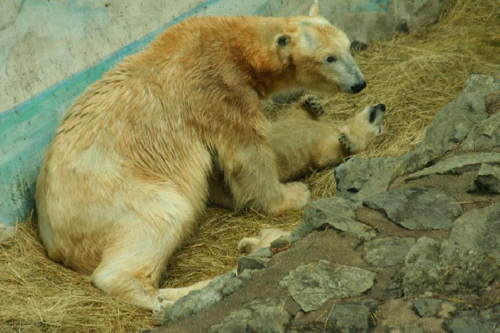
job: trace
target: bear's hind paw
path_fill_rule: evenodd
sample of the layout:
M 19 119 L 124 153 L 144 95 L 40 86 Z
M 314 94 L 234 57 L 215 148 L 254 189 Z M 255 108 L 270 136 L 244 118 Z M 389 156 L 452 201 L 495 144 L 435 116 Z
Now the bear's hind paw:
M 174 302 L 172 301 L 164 300 L 163 298 L 159 297 L 159 304 L 153 309 L 152 314 L 153 320 L 153 324 L 159 326 L 163 324 L 166 311 L 172 306 Z

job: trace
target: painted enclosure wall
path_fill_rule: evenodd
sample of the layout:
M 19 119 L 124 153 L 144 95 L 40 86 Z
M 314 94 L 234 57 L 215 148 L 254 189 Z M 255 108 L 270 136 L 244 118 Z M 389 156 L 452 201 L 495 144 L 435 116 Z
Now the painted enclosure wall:
M 101 77 L 103 73 L 127 56 L 141 50 L 167 27 L 193 15 L 260 15 L 287 16 L 306 13 L 312 1 L 284 0 L 211 0 L 207 1 L 197 0 L 36 0 L 0 0 L 0 224 L 11 225 L 25 218 L 34 207 L 34 192 L 36 180 L 42 159 L 62 116 L 77 96 L 83 92 L 87 86 Z M 325 0 L 319 4 L 323 15 L 334 22 L 346 13 L 359 12 L 387 12 L 391 0 Z

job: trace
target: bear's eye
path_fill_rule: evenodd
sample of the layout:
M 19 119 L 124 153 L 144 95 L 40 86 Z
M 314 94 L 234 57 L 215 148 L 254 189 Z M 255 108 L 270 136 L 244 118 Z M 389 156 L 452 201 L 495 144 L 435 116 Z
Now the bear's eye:
M 336 61 L 337 59 L 333 56 L 328 56 L 326 59 L 326 60 L 328 63 L 332 63 Z

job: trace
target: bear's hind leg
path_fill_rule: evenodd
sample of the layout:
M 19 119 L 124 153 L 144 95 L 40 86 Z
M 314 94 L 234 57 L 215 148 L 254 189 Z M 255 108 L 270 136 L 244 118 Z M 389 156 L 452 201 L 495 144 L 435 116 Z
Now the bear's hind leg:
M 205 288 L 213 279 L 207 279 L 209 280 L 204 280 L 193 284 L 187 287 L 173 288 L 163 288 L 158 291 L 159 298 L 163 300 L 168 301 L 174 302 L 190 293 L 191 291 L 198 290 Z
M 266 214 L 274 214 L 290 210 L 302 209 L 310 199 L 310 192 L 305 184 L 297 182 L 283 184 L 279 182 L 279 177 L 276 162 L 276 157 L 274 153 L 265 141 L 259 141 L 260 138 L 251 143 L 246 136 L 247 142 L 233 140 L 233 149 L 229 149 L 223 150 L 225 155 L 222 159 L 224 165 L 226 179 L 233 195 L 236 209 L 248 206 Z
M 114 240 L 103 252 L 102 261 L 92 274 L 91 279 L 94 285 L 105 292 L 118 297 L 136 306 L 156 312 L 163 312 L 174 302 L 159 298 L 158 281 L 166 265 L 167 260 L 180 242 L 180 237 L 176 237 L 174 232 L 168 233 L 166 229 L 162 231 L 150 225 L 141 225 L 142 229 L 138 230 L 137 226 L 130 223 L 126 233 L 122 232 L 115 235 Z

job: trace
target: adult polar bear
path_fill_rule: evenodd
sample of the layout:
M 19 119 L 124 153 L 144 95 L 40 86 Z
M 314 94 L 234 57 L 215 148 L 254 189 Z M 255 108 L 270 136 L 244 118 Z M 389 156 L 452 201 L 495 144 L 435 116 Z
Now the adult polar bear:
M 91 274 L 91 280 L 99 288 L 143 308 L 160 309 L 177 297 L 176 289 L 158 289 L 157 284 L 171 254 L 193 227 L 198 214 L 204 209 L 208 193 L 208 178 L 215 162 L 224 172 L 238 207 L 249 206 L 264 213 L 273 213 L 302 208 L 311 196 L 306 186 L 300 183 L 280 184 L 274 156 L 269 143 L 268 124 L 261 112 L 261 100 L 278 91 L 300 86 L 325 92 L 357 93 L 367 85 L 350 53 L 350 42 L 344 34 L 319 15 L 316 1 L 308 16 L 288 18 L 242 17 L 210 17 L 192 18 L 169 28 L 141 53 L 131 56 L 89 87 L 67 112 L 48 149 L 38 180 L 36 194 L 40 236 L 50 258 L 85 274 Z

